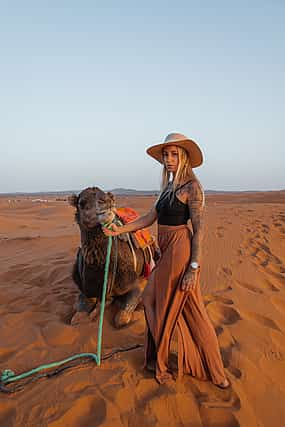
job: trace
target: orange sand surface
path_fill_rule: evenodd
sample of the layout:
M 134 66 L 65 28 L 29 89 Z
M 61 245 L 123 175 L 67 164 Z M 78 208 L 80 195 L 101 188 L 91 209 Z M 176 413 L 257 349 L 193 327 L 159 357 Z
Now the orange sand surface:
M 116 355 L 99 366 L 88 364 L 68 370 L 55 377 L 38 380 L 13 395 L 0 394 L 0 426 L 80 427 L 111 426 L 188 426 L 194 427 L 205 426 L 226 427 L 237 426 L 282 427 L 285 423 L 285 191 L 275 192 L 208 195 L 206 199 L 205 228 L 201 284 L 207 310 L 217 332 L 227 375 L 232 384 L 232 389 L 220 390 L 209 382 L 202 382 L 185 375 L 183 380 L 160 386 L 143 368 L 143 348 Z M 66 201 L 47 196 L 48 201 L 32 201 L 32 197 L 0 198 L 0 370 L 9 368 L 19 373 L 42 364 L 62 359 L 75 353 L 96 351 L 97 323 L 92 321 L 73 327 L 70 322 L 78 292 L 71 278 L 71 269 L 79 239 L 79 231 L 73 219 L 73 209 Z M 116 347 L 144 342 L 144 318 L 142 310 L 135 311 L 133 324 L 119 331 L 112 326 L 110 310 L 107 309 L 104 324 L 103 349 L 105 353 Z M 117 197 L 117 205 L 134 207 L 142 214 L 153 204 L 154 197 Z

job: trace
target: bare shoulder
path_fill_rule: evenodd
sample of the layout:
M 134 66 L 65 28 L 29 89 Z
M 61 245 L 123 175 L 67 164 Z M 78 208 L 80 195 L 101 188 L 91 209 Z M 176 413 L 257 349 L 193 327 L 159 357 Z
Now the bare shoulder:
M 179 198 L 183 198 L 186 204 L 187 203 L 192 208 L 203 208 L 205 204 L 205 197 L 204 190 L 200 182 L 196 180 L 192 180 L 181 188 L 182 189 L 178 190 L 177 195 L 179 195 Z

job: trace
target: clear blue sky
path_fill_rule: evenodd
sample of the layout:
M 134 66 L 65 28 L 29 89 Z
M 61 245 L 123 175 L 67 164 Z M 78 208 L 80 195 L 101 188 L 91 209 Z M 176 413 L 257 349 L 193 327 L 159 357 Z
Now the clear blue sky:
M 160 165 L 144 153 L 147 147 L 161 141 L 171 131 L 184 133 L 199 143 L 205 155 L 205 163 L 195 170 L 205 189 L 222 190 L 265 190 L 285 188 L 285 25 L 285 2 L 281 0 L 263 1 L 142 1 L 22 1 L 0 1 L 0 192 L 80 189 L 94 184 L 105 189 L 120 187 L 143 189 L 155 189 L 159 187 Z

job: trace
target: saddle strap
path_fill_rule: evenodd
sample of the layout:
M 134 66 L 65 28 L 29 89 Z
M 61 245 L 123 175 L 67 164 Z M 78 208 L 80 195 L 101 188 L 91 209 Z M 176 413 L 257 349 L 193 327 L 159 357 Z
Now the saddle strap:
M 129 232 L 127 235 L 129 245 L 133 256 L 134 268 L 135 272 L 137 272 L 137 258 L 135 252 L 130 236 Z
M 121 235 L 124 236 L 125 236 L 128 243 L 130 247 L 131 252 L 132 252 L 134 268 L 134 271 L 137 272 L 137 257 L 134 248 L 134 244 L 133 246 L 132 240 L 130 234 L 132 233 L 125 233 Z M 117 217 L 116 218 L 114 222 L 115 222 L 115 224 L 122 226 L 120 225 L 124 225 L 122 221 Z M 120 236 L 119 237 L 120 239 Z
M 116 235 L 113 239 L 114 243 L 114 259 L 113 270 L 110 283 L 108 288 L 107 293 L 108 296 L 111 295 L 115 281 L 116 271 L 117 271 L 118 257 L 118 244 L 117 237 Z

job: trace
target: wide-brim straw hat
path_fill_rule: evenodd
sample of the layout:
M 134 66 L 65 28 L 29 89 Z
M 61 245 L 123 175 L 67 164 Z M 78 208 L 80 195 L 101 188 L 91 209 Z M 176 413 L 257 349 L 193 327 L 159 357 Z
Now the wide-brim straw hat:
M 163 164 L 163 149 L 168 146 L 175 145 L 184 148 L 189 155 L 190 163 L 192 168 L 200 166 L 203 162 L 203 154 L 200 148 L 196 142 L 184 135 L 179 133 L 170 133 L 165 139 L 163 143 L 157 144 L 150 147 L 146 150 L 147 154 L 148 154 L 159 162 Z

